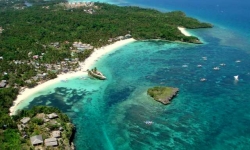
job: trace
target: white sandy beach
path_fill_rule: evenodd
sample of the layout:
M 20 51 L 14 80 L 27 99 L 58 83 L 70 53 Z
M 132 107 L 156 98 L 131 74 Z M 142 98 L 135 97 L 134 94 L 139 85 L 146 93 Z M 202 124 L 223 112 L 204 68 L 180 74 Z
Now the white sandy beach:
M 49 86 L 61 81 L 62 80 L 69 79 L 75 77 L 86 75 L 88 75 L 87 74 L 86 70 L 91 68 L 98 59 L 104 55 L 118 48 L 135 41 L 135 39 L 131 38 L 129 39 L 118 41 L 110 45 L 94 50 L 90 57 L 88 57 L 85 61 L 80 63 L 80 65 L 78 69 L 78 71 L 64 74 L 60 74 L 57 78 L 50 80 L 36 86 L 36 87 L 29 89 L 30 88 L 25 88 L 25 90 L 19 93 L 16 100 L 13 102 L 13 106 L 10 109 L 10 115 L 14 115 L 16 110 L 17 105 L 21 102 L 25 100 L 30 96 L 41 90 L 42 90 Z
M 187 28 L 182 27 L 178 27 L 178 28 L 181 32 L 183 34 L 186 36 L 191 36 L 191 34 L 185 29 Z

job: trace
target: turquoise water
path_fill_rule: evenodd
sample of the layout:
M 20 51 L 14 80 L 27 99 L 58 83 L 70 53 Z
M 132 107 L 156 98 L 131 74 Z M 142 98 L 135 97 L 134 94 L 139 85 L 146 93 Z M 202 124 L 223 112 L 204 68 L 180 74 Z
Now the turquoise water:
M 161 41 L 138 41 L 125 46 L 107 55 L 98 61 L 95 65 L 100 70 L 107 76 L 108 80 L 102 81 L 96 80 L 86 77 L 86 79 L 75 78 L 66 82 L 60 82 L 36 94 L 27 101 L 19 106 L 19 108 L 30 107 L 37 105 L 45 105 L 54 106 L 59 108 L 70 116 L 77 128 L 76 136 L 74 141 L 76 148 L 85 150 L 89 149 L 100 150 L 98 149 L 113 150 L 145 150 L 178 149 L 200 149 L 204 150 L 217 149 L 250 149 L 250 116 L 249 112 L 250 108 L 250 98 L 249 94 L 250 88 L 250 67 L 248 35 L 247 30 L 244 34 L 244 27 L 237 23 L 234 27 L 239 30 L 230 30 L 230 25 L 225 24 L 226 20 L 220 22 L 216 22 L 216 26 L 212 29 L 208 29 L 190 30 L 191 33 L 201 38 L 204 44 L 200 45 L 167 42 Z M 166 106 L 156 102 L 147 96 L 146 92 L 147 88 L 158 85 L 178 87 L 180 91 L 177 97 L 173 100 L 171 104 Z M 155 123 L 148 125 L 143 122 L 149 119 Z M 239 81 L 234 80 L 234 75 L 239 75 Z M 219 66 L 221 70 L 214 70 L 213 68 Z M 205 82 L 200 81 L 201 78 L 207 78 Z M 223 27 L 217 25 L 222 23 Z M 219 64 L 226 64 L 224 67 Z M 205 56 L 208 60 L 203 60 Z M 197 65 L 202 65 L 202 67 L 197 67 Z

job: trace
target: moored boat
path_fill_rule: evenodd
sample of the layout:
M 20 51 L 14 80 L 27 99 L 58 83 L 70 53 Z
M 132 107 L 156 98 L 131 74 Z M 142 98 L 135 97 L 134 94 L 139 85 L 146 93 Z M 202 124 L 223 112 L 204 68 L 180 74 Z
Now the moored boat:
M 106 80 L 106 77 L 99 71 L 98 71 L 96 67 L 94 69 L 88 70 L 87 69 L 88 75 L 89 75 L 95 78 L 102 80 Z

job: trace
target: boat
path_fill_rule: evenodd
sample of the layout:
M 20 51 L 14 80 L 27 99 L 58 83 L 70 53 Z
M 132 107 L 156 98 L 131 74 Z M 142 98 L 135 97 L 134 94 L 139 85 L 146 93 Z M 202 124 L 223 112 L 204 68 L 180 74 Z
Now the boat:
M 212 68 L 215 70 L 219 70 L 221 68 L 217 67 Z
M 197 65 L 197 67 L 202 67 L 202 65 Z
M 153 121 L 144 121 L 145 124 L 149 125 L 153 124 Z
M 201 78 L 200 81 L 203 82 L 207 80 L 205 78 Z
M 239 79 L 238 80 L 239 75 L 235 75 L 237 76 L 234 76 L 234 79 L 238 81 Z
M 242 62 L 239 60 L 234 61 L 237 63 Z
M 219 65 L 224 66 L 227 64 L 222 63 Z
M 207 60 L 207 57 L 202 57 L 203 60 Z
M 106 78 L 99 70 L 98 72 L 96 68 L 89 70 L 87 70 L 89 76 L 96 78 L 100 80 L 106 80 Z

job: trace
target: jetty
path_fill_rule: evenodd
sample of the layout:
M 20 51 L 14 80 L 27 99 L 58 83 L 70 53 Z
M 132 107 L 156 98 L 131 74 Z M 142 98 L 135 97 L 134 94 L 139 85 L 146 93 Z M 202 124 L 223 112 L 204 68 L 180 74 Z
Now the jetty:
M 147 94 L 153 98 L 155 100 L 159 102 L 160 102 L 165 105 L 170 103 L 171 100 L 176 96 L 179 91 L 179 89 L 178 88 L 168 87 L 152 87 L 154 88 L 150 88 L 147 90 Z
M 99 71 L 98 71 L 96 67 L 94 69 L 88 70 L 87 71 L 89 76 L 93 77 L 100 80 L 106 80 L 106 77 Z

